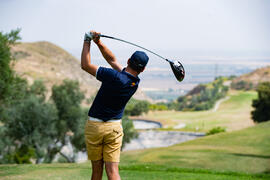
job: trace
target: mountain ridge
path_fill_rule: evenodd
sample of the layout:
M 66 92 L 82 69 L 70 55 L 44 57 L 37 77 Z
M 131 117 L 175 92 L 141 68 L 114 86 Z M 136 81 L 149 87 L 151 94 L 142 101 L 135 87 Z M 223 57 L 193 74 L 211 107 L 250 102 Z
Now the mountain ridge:
M 267 67 L 262 67 L 255 70 L 249 73 L 245 74 L 242 75 L 233 79 L 232 83 L 235 84 L 236 84 L 242 81 L 242 82 L 246 82 L 252 84 L 252 88 L 255 90 L 259 83 L 264 82 L 270 82 L 270 66 L 265 66 Z

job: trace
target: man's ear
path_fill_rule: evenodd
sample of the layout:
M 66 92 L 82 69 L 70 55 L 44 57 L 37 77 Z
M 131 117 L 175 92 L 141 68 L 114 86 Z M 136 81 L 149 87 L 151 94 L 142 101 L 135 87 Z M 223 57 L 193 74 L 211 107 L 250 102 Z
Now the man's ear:
M 127 62 L 127 65 L 131 64 L 130 63 L 130 57 Z

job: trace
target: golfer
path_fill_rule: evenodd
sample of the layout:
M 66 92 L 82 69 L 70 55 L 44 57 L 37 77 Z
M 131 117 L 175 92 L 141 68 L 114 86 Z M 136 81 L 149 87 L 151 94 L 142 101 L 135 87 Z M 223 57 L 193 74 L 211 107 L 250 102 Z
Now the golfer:
M 101 41 L 98 33 L 92 30 L 91 33 L 85 33 L 83 48 L 81 56 L 81 68 L 97 78 L 96 79 L 102 82 L 101 86 L 88 113 L 89 118 L 86 123 L 85 128 L 85 139 L 88 155 L 88 159 L 91 160 L 92 166 L 92 180 L 101 180 L 102 178 L 104 162 L 107 175 L 109 180 L 120 180 L 120 177 L 118 169 L 118 165 L 120 161 L 120 153 L 123 135 L 123 130 L 121 124 L 121 118 L 122 118 L 125 106 L 131 97 L 137 90 L 140 80 L 138 76 L 144 70 L 149 58 L 144 52 L 137 51 L 127 60 L 127 67 L 123 68 L 119 63 L 114 55 Z M 112 68 L 99 67 L 91 63 L 90 51 L 91 41 L 92 39 L 98 47 L 103 56 Z

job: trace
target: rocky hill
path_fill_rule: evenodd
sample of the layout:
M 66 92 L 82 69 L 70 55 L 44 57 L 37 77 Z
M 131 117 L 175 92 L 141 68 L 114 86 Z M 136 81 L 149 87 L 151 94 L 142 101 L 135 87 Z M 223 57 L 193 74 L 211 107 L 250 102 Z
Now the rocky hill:
M 244 86 L 248 86 L 252 89 L 256 88 L 259 83 L 262 82 L 270 82 L 270 66 L 265 67 L 261 68 L 260 68 L 247 74 L 245 74 L 236 78 L 232 81 L 232 85 L 236 87 Z M 244 87 L 247 88 L 249 87 Z
M 55 84 L 59 84 L 65 79 L 78 80 L 81 88 L 85 93 L 86 98 L 90 98 L 98 89 L 101 83 L 80 68 L 80 61 L 74 57 L 66 51 L 56 45 L 49 42 L 41 41 L 43 42 L 24 43 L 20 43 L 12 47 L 12 52 L 15 58 L 14 67 L 15 71 L 20 75 L 27 79 L 30 84 L 32 84 L 34 80 L 38 79 L 43 80 L 48 90 Z M 139 90 L 134 97 L 138 99 L 143 99 L 145 98 L 144 94 Z M 50 95 L 50 90 L 48 95 Z

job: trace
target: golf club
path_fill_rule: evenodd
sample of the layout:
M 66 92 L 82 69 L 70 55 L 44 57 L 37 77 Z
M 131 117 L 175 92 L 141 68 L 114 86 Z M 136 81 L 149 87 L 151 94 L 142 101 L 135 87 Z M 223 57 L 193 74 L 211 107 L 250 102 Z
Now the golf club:
M 110 36 L 100 34 L 99 36 L 101 37 L 117 40 L 134 46 L 138 47 L 147 51 L 161 58 L 162 59 L 167 61 L 168 62 L 169 62 L 171 68 L 177 80 L 180 82 L 184 79 L 185 75 L 185 71 L 183 65 L 178 61 L 173 61 L 163 57 L 160 55 L 150 50 L 138 45 L 121 39 Z

